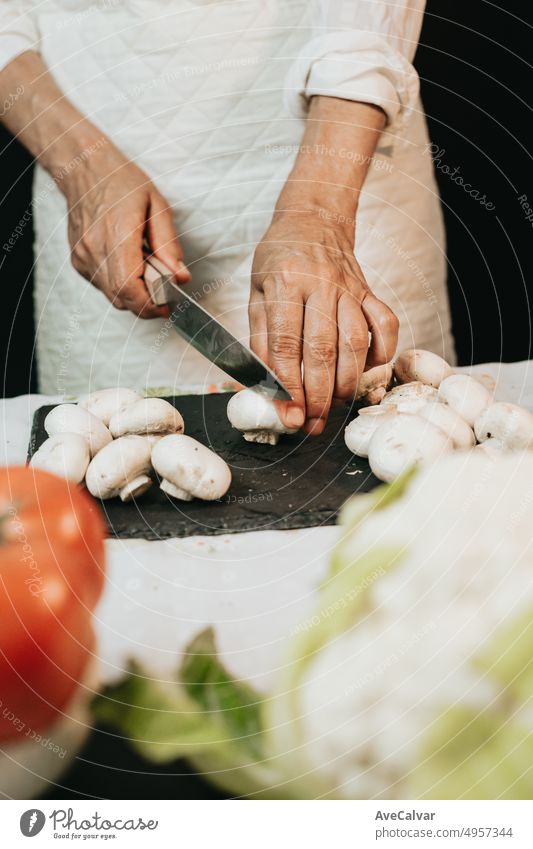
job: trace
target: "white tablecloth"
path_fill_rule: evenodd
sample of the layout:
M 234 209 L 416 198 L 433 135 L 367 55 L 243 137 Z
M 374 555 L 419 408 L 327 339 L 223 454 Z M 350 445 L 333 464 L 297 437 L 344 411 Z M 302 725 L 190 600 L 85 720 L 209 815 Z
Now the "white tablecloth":
M 96 612 L 96 625 L 103 680 L 107 682 L 119 678 L 129 658 L 135 657 L 156 674 L 171 674 L 179 662 L 180 652 L 197 632 L 209 624 L 215 627 L 222 658 L 235 675 L 244 677 L 261 689 L 266 689 L 277 664 L 282 662 L 284 646 L 292 630 L 314 611 L 317 601 L 316 593 L 338 533 L 334 526 L 293 531 L 263 531 L 214 537 L 195 537 L 162 541 L 107 540 L 108 580 L 104 594 Z M 32 395 L 0 401 L 0 432 L 4 464 L 24 464 L 33 414 L 39 406 L 61 399 Z M 496 399 L 519 403 L 533 410 L 533 361 L 509 364 L 488 364 L 474 367 L 471 373 L 490 375 L 496 382 Z

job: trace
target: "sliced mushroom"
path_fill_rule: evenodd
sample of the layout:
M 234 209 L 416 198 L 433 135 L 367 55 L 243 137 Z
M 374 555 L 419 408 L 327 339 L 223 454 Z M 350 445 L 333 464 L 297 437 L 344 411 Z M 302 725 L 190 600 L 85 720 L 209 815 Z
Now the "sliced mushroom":
M 394 365 L 394 375 L 399 384 L 406 384 L 416 381 L 437 388 L 443 380 L 453 374 L 453 370 L 449 364 L 439 356 L 431 352 L 420 349 L 408 349 L 398 356 Z
M 478 440 L 481 444 L 488 440 L 495 439 L 501 444 L 504 450 L 510 451 L 529 450 L 533 449 L 533 414 L 518 405 L 502 402 L 496 402 L 487 407 L 478 417 L 475 422 L 475 432 Z
M 405 401 L 424 401 L 422 402 L 437 400 L 438 392 L 435 388 L 418 381 L 404 384 L 395 387 L 386 394 L 381 402 L 381 406 L 394 405 L 398 406 Z
M 163 437 L 152 449 L 152 465 L 161 479 L 161 489 L 172 497 L 187 501 L 197 498 L 210 501 L 220 499 L 227 491 L 231 483 L 231 472 L 229 466 L 221 457 L 204 445 L 189 436 L 174 434 Z
M 30 466 L 44 470 L 78 484 L 82 482 L 85 476 L 90 460 L 89 444 L 86 438 L 78 433 L 62 432 L 46 439 L 31 458 Z
M 442 430 L 418 415 L 400 413 L 379 426 L 371 439 L 368 454 L 369 464 L 376 477 L 386 482 L 390 482 L 415 465 L 432 462 L 451 449 L 451 443 Z
M 79 400 L 79 406 L 88 410 L 108 426 L 112 417 L 126 408 L 126 407 L 142 398 L 138 393 L 131 389 L 118 387 L 100 390 L 92 393 Z
M 89 465 L 86 475 L 86 487 L 92 495 L 104 500 L 118 496 L 124 501 L 128 501 L 141 495 L 148 490 L 152 483 L 150 475 L 152 445 L 150 440 L 138 435 L 129 435 L 118 438 L 104 447 L 93 459 Z
M 349 450 L 357 456 L 362 457 L 367 457 L 371 438 L 379 426 L 385 421 L 397 415 L 396 407 L 390 406 L 386 407 L 378 406 L 372 406 L 361 409 L 357 417 L 346 427 L 344 435 L 345 442 Z
M 458 413 L 446 404 L 437 402 L 429 402 L 422 405 L 418 411 L 418 415 L 440 428 L 450 439 L 455 449 L 464 450 L 472 448 L 475 444 L 475 436 L 472 429 L 463 418 L 460 417 Z
M 227 407 L 227 417 L 234 428 L 242 432 L 246 441 L 274 445 L 278 443 L 280 434 L 291 434 L 296 433 L 297 429 L 289 429 L 284 426 L 280 419 L 271 394 L 268 390 L 258 386 L 242 390 L 231 397 Z
M 355 400 L 358 400 L 367 405 L 371 406 L 379 404 L 384 397 L 392 382 L 393 376 L 393 368 L 391 363 L 387 363 L 370 369 L 362 374 L 358 384 Z
M 184 429 L 183 419 L 178 410 L 162 398 L 152 397 L 154 398 L 146 398 L 136 401 L 114 415 L 110 420 L 109 428 L 114 438 L 130 434 L 145 435 L 164 435 L 174 433 L 182 433 Z
M 441 384 L 438 391 L 439 399 L 447 404 L 453 409 L 473 428 L 476 420 L 492 401 L 491 393 L 480 383 L 470 376 L 462 374 L 454 374 L 444 380 Z
M 84 437 L 89 445 L 89 450 L 92 457 L 113 440 L 111 434 L 101 420 L 85 409 L 75 404 L 62 404 L 53 408 L 45 418 L 44 426 L 47 434 L 51 436 L 61 433 L 76 433 Z

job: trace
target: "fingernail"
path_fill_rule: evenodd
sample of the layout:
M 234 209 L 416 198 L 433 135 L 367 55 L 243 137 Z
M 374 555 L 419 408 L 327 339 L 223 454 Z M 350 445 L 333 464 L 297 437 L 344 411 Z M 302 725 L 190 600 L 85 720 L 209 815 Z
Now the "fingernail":
M 176 273 L 182 275 L 186 275 L 184 276 L 190 277 L 190 272 L 186 265 L 182 261 L 178 261 L 177 264 L 177 269 Z
M 304 422 L 305 418 L 304 412 L 301 408 L 296 406 L 291 406 L 287 411 L 286 415 L 286 419 L 287 423 L 290 428 L 298 428 L 302 426 Z

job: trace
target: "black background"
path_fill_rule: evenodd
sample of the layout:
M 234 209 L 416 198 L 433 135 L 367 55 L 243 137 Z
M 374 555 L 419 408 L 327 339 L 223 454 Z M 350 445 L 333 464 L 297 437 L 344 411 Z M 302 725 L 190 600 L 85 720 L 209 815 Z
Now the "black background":
M 532 222 L 527 221 L 517 198 L 525 193 L 532 204 L 530 136 L 532 75 L 528 61 L 532 36 L 531 24 L 523 20 L 529 4 L 509 1 L 504 9 L 483 0 L 429 0 L 416 63 L 421 77 L 423 97 L 429 121 L 432 141 L 445 151 L 441 160 L 452 168 L 458 167 L 466 180 L 495 204 L 495 211 L 489 211 L 443 174 L 438 175 L 445 213 L 448 239 L 448 279 L 456 340 L 460 363 L 524 359 L 530 356 L 531 334 L 528 286 L 532 271 L 531 250 Z M 35 376 L 32 370 L 33 346 L 32 289 L 32 232 L 29 224 L 9 255 L 0 250 L 3 330 L 2 334 L 3 394 L 12 395 L 35 390 Z M 31 161 L 27 154 L 0 129 L 0 202 L 2 218 L 0 245 L 9 237 L 31 200 Z
M 443 160 L 453 168 L 459 166 L 462 176 L 497 206 L 492 213 L 468 196 L 445 175 L 439 174 L 448 235 L 449 285 L 458 351 L 461 363 L 529 358 L 531 335 L 528 288 L 532 270 L 531 251 L 532 224 L 526 221 L 517 198 L 525 193 L 533 206 L 530 147 L 532 78 L 528 61 L 532 36 L 530 23 L 522 20 L 530 3 L 506 2 L 504 9 L 483 0 L 429 0 L 417 61 L 432 139 L 445 153 Z M 182 765 L 155 768 L 144 763 L 120 742 L 101 730 L 95 732 L 77 762 L 53 794 L 57 797 L 93 794 L 109 798 L 202 798 L 218 795 Z M 5 396 L 36 389 L 32 371 L 33 329 L 31 289 L 32 237 L 30 224 L 0 269 L 2 293 L 2 382 Z M 24 151 L 0 129 L 0 202 L 2 217 L 0 245 L 4 243 L 31 202 L 31 161 Z

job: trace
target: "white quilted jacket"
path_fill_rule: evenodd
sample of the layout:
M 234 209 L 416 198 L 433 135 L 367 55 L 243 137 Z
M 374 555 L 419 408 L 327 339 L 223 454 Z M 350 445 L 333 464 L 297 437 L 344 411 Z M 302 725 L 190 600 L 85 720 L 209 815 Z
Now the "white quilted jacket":
M 376 103 L 387 113 L 388 125 L 366 181 L 357 221 L 357 256 L 371 286 L 398 314 L 402 324 L 400 346 L 416 344 L 453 358 L 445 278 L 442 220 L 418 93 L 418 78 L 411 64 L 421 25 L 424 0 L 144 0 L 0 0 L 0 68 L 24 50 L 38 49 L 64 91 L 77 106 L 152 177 L 175 211 L 175 220 L 193 276 L 193 287 L 202 295 L 203 305 L 247 339 L 247 300 L 252 253 L 266 226 L 301 139 L 308 100 L 314 93 Z M 116 383 L 167 386 L 220 379 L 220 373 L 187 347 L 163 321 L 144 322 L 127 313 L 117 311 L 70 267 L 64 199 L 42 169 L 36 168 L 33 208 L 36 226 L 36 278 L 35 293 L 40 391 L 50 393 L 75 393 Z

